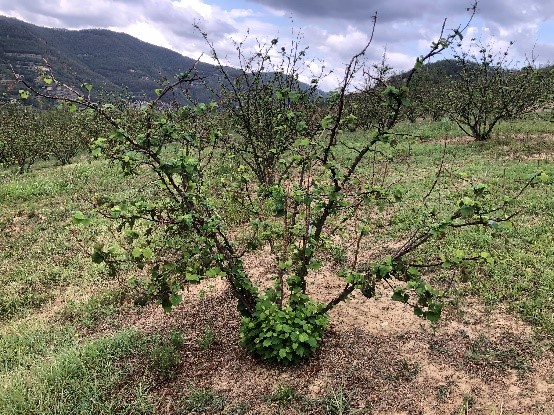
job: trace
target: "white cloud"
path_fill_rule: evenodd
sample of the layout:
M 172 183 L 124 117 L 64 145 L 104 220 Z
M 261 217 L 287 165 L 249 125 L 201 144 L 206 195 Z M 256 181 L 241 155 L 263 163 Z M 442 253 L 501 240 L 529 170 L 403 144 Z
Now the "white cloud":
M 365 0 L 242 0 L 238 2 L 218 0 L 96 0 L 92 2 L 78 2 L 74 0 L 0 0 L 0 14 L 16 17 L 35 24 L 71 28 L 107 28 L 128 33 L 145 41 L 170 48 L 194 59 L 204 53 L 203 61 L 210 61 L 208 46 L 192 25 L 196 22 L 209 36 L 219 54 L 229 64 L 238 65 L 237 54 L 233 42 L 243 41 L 248 28 L 250 33 L 244 44 L 244 51 L 254 51 L 257 39 L 265 43 L 278 36 L 281 44 L 289 44 L 292 38 L 290 16 L 294 16 L 294 24 L 304 28 L 304 45 L 310 45 L 309 53 L 311 58 L 324 60 L 326 68 L 332 69 L 334 74 L 322 83 L 327 89 L 335 86 L 337 77 L 342 76 L 345 63 L 368 42 L 371 29 L 371 15 L 377 10 L 378 16 L 375 37 L 366 57 L 371 60 L 379 60 L 386 49 L 389 63 L 398 69 L 406 69 L 412 66 L 414 57 L 426 52 L 439 33 L 444 17 L 448 17 L 446 28 L 455 27 L 467 20 L 471 0 L 466 3 L 455 0 L 437 0 L 431 5 L 425 0 L 376 0 L 370 4 Z M 478 15 L 466 37 L 480 36 L 482 42 L 492 43 L 500 49 L 515 40 L 510 52 L 513 59 L 522 61 L 536 43 L 535 54 L 544 60 L 553 59 L 554 46 L 538 38 L 540 24 L 554 19 L 554 2 L 537 0 L 484 0 L 479 4 Z
M 338 33 L 329 35 L 321 49 L 325 52 L 345 58 L 349 58 L 356 53 L 369 41 L 369 35 L 349 25 L 345 33 Z
M 143 41 L 167 48 L 173 49 L 172 44 L 168 41 L 163 33 L 154 26 L 149 23 L 145 21 L 141 21 L 134 23 L 130 24 L 124 27 L 109 27 L 108 29 L 116 31 L 120 31 L 126 33 L 139 39 Z
M 402 53 L 395 52 L 391 52 L 386 54 L 387 64 L 394 68 L 396 70 L 400 70 L 405 71 L 410 69 L 414 67 L 416 60 L 416 56 L 414 56 Z
M 250 9 L 232 9 L 227 12 L 226 11 L 227 16 L 233 19 L 239 18 L 250 17 L 255 16 L 255 13 Z
M 175 8 L 179 8 L 189 12 L 192 11 L 197 13 L 206 19 L 211 19 L 213 16 L 213 7 L 210 5 L 199 0 L 185 0 L 187 1 L 179 0 L 181 1 L 172 2 Z

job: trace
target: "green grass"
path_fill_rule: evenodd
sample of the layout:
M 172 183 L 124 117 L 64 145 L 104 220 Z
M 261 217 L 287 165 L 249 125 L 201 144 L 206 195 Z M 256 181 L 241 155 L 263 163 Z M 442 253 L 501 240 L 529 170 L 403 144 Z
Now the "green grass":
M 136 369 L 130 360 L 125 363 L 124 359 L 144 353 L 145 344 L 135 332 L 122 332 L 115 335 L 81 344 L 74 344 L 47 358 L 38 360 L 28 368 L 21 368 L 14 370 L 0 378 L 2 392 L 0 396 L 0 413 L 7 415 L 54 414 L 93 414 L 136 413 L 135 406 L 144 406 L 144 396 L 139 400 L 137 396 L 122 394 L 119 389 L 126 376 L 130 376 Z M 152 407 L 147 401 L 146 407 Z M 149 410 L 142 413 L 151 413 Z M 138 384 L 133 390 L 137 390 Z
M 179 355 L 183 342 L 181 333 L 174 331 L 166 338 L 160 335 L 146 336 L 134 330 L 125 330 L 95 339 L 82 338 L 71 328 L 52 327 L 27 322 L 4 329 L 0 342 L 0 411 L 2 415 L 59 414 L 154 414 L 155 400 L 149 391 L 156 382 L 172 379 L 180 360 Z M 199 403 L 202 397 L 192 394 L 189 406 L 207 405 L 206 398 Z
M 424 141 L 437 139 L 458 137 L 466 135 L 456 123 L 445 117 L 439 121 L 421 120 L 416 123 L 406 122 L 399 123 L 395 128 L 396 132 L 417 138 Z M 545 133 L 550 134 L 553 132 L 553 127 L 547 116 L 542 116 L 539 114 L 529 114 L 520 119 L 500 121 L 495 127 L 493 131 L 493 137 L 496 139 L 507 135 L 520 134 L 541 134 Z
M 71 328 L 49 327 L 42 323 L 35 321 L 23 320 L 2 329 L 0 340 L 0 375 L 8 373 L 14 370 L 26 369 L 32 366 L 36 361 L 44 358 L 50 354 L 56 353 L 66 347 L 75 345 L 77 339 L 76 334 Z
M 272 393 L 268 397 L 268 401 L 276 403 L 280 405 L 287 405 L 291 403 L 297 396 L 297 392 L 294 387 L 287 384 L 279 384 Z
M 385 216 L 374 239 L 376 245 L 390 243 L 408 234 L 420 225 L 425 212 L 436 209 L 438 217 L 447 217 L 457 210 L 457 203 L 461 196 L 475 184 L 484 183 L 489 186 L 491 203 L 498 202 L 505 196 L 515 196 L 529 177 L 540 169 L 554 177 L 554 123 L 530 117 L 524 120 L 500 123 L 492 139 L 483 143 L 455 137 L 461 133 L 455 125 L 446 119 L 439 122 L 405 123 L 399 126 L 399 131 L 419 136 L 425 136 L 425 140 L 410 138 L 402 139 L 394 150 L 381 148 L 387 155 L 396 159 L 394 163 L 382 158 L 374 165 L 361 166 L 367 181 L 386 186 L 391 185 L 400 187 L 404 192 L 404 199 Z M 422 259 L 437 252 L 446 253 L 461 249 L 469 252 L 489 251 L 495 259 L 495 264 L 487 266 L 468 266 L 460 289 L 464 294 L 479 295 L 488 305 L 503 304 L 531 323 L 542 333 L 550 336 L 554 334 L 554 303 L 551 296 L 554 291 L 554 214 L 554 192 L 551 185 L 528 188 L 513 206 L 511 212 L 521 212 L 512 220 L 514 227 L 494 235 L 490 229 L 465 229 L 452 232 L 443 240 L 428 244 L 418 251 Z M 429 196 L 424 206 L 421 200 L 433 183 L 442 162 L 442 177 L 437 181 L 435 192 Z M 360 132 L 351 135 L 350 144 L 363 143 L 364 137 Z M 343 157 L 353 156 L 351 152 L 344 151 Z M 440 272 L 433 277 L 440 281 Z M 445 148 L 444 137 L 449 140 Z M 381 177 L 384 171 L 386 178 Z
M 449 137 L 454 137 L 459 136 L 463 133 L 455 123 L 446 118 L 442 119 L 443 120 L 433 122 L 431 121 L 420 121 L 416 123 L 404 122 L 397 125 L 395 132 L 416 138 L 420 140 L 424 141 L 436 138 Z
M 192 387 L 187 390 L 180 406 L 183 413 L 197 414 L 212 413 L 221 413 L 225 404 L 224 399 L 222 396 L 210 389 L 202 388 L 196 388 Z
M 59 313 L 59 318 L 61 322 L 66 322 L 74 325 L 78 327 L 89 328 L 93 328 L 118 312 L 121 304 L 124 299 L 124 293 L 120 290 L 109 290 L 102 292 L 93 294 L 89 299 L 82 301 L 69 300 Z
M 100 267 L 94 266 L 89 259 L 90 241 L 101 237 L 108 232 L 106 221 L 101 218 L 96 219 L 95 227 L 76 227 L 72 224 L 71 215 L 76 210 L 91 210 L 96 195 L 105 193 L 107 189 L 117 190 L 111 193 L 121 197 L 139 190 L 121 175 L 116 168 L 103 161 L 83 162 L 67 166 L 38 169 L 24 175 L 9 175 L 4 173 L 0 188 L 0 320 L 8 320 L 14 317 L 27 314 L 54 299 L 61 291 L 70 286 L 80 286 L 95 285 L 104 278 Z

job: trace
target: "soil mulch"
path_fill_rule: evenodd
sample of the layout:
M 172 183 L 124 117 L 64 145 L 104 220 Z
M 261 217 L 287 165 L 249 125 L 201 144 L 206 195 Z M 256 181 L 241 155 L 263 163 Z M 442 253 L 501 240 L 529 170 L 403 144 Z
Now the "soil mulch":
M 440 323 L 433 325 L 417 318 L 403 304 L 391 302 L 387 293 L 370 300 L 358 296 L 332 310 L 330 326 L 318 353 L 299 366 L 282 367 L 257 361 L 240 346 L 238 335 L 240 319 L 234 299 L 222 281 L 208 281 L 185 292 L 183 304 L 169 314 L 153 306 L 125 316 L 127 324 L 147 332 L 161 332 L 176 328 L 184 332 L 185 340 L 178 372 L 173 379 L 160 382 L 156 390 L 150 391 L 158 401 L 158 412 L 165 414 L 185 413 L 179 406 L 188 391 L 210 389 L 223 398 L 223 405 L 200 413 L 287 414 L 368 413 L 367 414 L 540 414 L 554 413 L 554 357 L 547 342 L 541 342 L 530 327 L 502 310 L 487 310 L 475 301 L 467 301 L 465 306 L 446 313 Z M 295 391 L 294 396 L 285 402 L 272 398 L 279 389 L 285 386 Z M 215 337 L 209 347 L 201 347 L 200 341 L 208 326 Z

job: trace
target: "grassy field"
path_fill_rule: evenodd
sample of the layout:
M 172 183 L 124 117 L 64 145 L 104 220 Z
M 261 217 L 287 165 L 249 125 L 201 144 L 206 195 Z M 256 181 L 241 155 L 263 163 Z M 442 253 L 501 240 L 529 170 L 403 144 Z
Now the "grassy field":
M 238 319 L 234 304 L 221 284 L 215 282 L 184 292 L 185 302 L 169 315 L 156 306 L 135 308 L 124 283 L 131 273 L 113 279 L 89 259 L 93 242 L 110 237 L 109 223 L 97 217 L 89 228 L 72 225 L 71 212 L 91 210 L 91 201 L 97 194 L 135 193 L 148 186 L 148 178 L 124 178 L 107 162 L 83 158 L 68 166 L 36 165 L 29 174 L 19 175 L 0 169 L 0 414 L 228 414 L 491 413 L 553 413 L 554 377 L 548 378 L 554 334 L 554 193 L 551 186 L 531 187 L 516 203 L 514 210 L 521 210 L 512 227 L 494 236 L 489 230 L 454 232 L 437 246 L 429 245 L 424 250 L 451 251 L 468 248 L 491 252 L 495 264 L 466 267 L 455 279 L 443 321 L 436 325 L 418 322 L 401 304 L 390 309 L 388 295 L 364 303 L 353 301 L 340 310 L 320 353 L 299 367 L 283 369 L 253 361 L 238 345 Z M 426 208 L 438 207 L 447 213 L 455 205 L 460 189 L 476 183 L 488 183 L 494 194 L 515 194 L 527 176 L 541 168 L 554 177 L 554 124 L 542 121 L 530 120 L 501 124 L 491 140 L 480 144 L 465 137 L 448 121 L 400 125 L 398 130 L 415 136 L 401 142 L 395 151 L 397 161 L 386 166 L 406 192 L 406 200 L 390 215 L 384 216 L 383 231 L 375 233 L 374 246 L 386 246 L 408 234 L 418 223 L 422 196 L 433 182 L 441 161 L 444 173 Z M 444 272 L 432 276 L 440 285 L 452 277 Z M 376 174 L 369 166 L 364 172 L 369 181 Z M 363 140 L 361 133 L 353 133 L 352 142 Z

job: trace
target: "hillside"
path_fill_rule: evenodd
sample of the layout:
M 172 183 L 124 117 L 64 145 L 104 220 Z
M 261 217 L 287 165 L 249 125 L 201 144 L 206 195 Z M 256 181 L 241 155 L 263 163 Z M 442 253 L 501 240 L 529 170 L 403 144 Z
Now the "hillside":
M 4 85 L 3 89 L 13 83 L 12 67 L 29 79 L 37 78 L 36 67 L 44 64 L 46 58 L 59 80 L 75 85 L 85 82 L 93 84 L 95 91 L 115 92 L 119 93 L 124 92 L 134 98 L 152 97 L 155 89 L 159 87 L 161 78 L 172 79 L 175 75 L 187 70 L 193 65 L 194 60 L 167 49 L 143 42 L 129 35 L 101 29 L 79 30 L 53 29 L 36 26 L 11 18 L 0 16 L 0 82 Z M 215 66 L 200 62 L 197 67 L 200 74 L 213 82 L 217 82 L 217 70 Z M 209 99 L 204 88 L 198 88 L 193 92 L 196 99 L 201 100 Z

